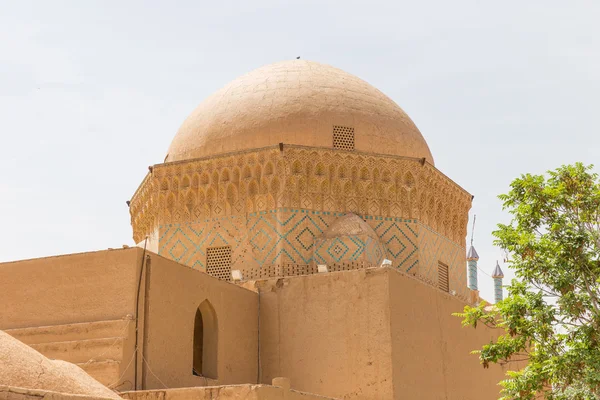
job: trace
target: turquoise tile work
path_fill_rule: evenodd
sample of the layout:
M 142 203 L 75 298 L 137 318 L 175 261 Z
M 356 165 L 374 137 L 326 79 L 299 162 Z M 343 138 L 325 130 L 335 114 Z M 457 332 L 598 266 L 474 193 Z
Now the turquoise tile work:
M 231 245 L 234 268 L 240 268 L 276 264 L 307 264 L 324 261 L 325 257 L 320 257 L 321 250 L 315 249 L 315 241 L 333 221 L 345 213 L 315 211 L 299 209 L 282 208 L 243 216 L 233 216 L 211 219 L 185 224 L 168 224 L 160 227 L 159 254 L 196 268 L 205 268 L 206 247 Z M 416 221 L 397 218 L 388 218 L 372 216 L 363 216 L 383 241 L 386 248 L 379 246 L 371 239 L 354 237 L 326 248 L 327 256 L 338 262 L 344 259 L 357 260 L 364 252 L 370 261 L 380 260 L 383 254 L 392 261 L 394 266 L 409 271 L 418 264 L 417 249 Z
M 386 251 L 379 241 L 365 235 L 356 235 L 352 236 L 337 237 L 321 241 L 316 244 L 313 258 L 316 263 L 330 265 L 338 263 L 346 263 L 361 262 L 371 266 L 379 266 L 386 255 Z
M 451 287 L 462 293 L 462 287 L 466 287 L 466 264 L 464 247 L 446 238 L 415 220 L 390 217 L 362 216 L 379 237 L 383 246 L 378 245 L 378 241 L 365 237 L 351 236 L 344 240 L 325 242 L 316 247 L 314 242 L 330 225 L 333 221 L 345 213 L 315 211 L 299 209 L 281 208 L 262 212 L 209 219 L 186 224 L 169 224 L 160 227 L 159 254 L 195 268 L 205 269 L 206 248 L 213 246 L 231 246 L 233 269 L 247 270 L 276 265 L 313 265 L 317 263 L 367 260 L 371 262 L 385 258 L 391 260 L 394 267 L 415 275 L 433 284 L 437 283 L 437 266 L 440 261 L 450 266 Z

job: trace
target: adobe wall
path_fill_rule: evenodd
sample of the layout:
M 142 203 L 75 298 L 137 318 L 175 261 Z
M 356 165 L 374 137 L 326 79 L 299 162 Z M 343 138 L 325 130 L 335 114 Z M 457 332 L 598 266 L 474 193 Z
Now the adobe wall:
M 394 399 L 468 400 L 495 399 L 499 397 L 499 389 L 498 382 L 504 378 L 504 370 L 500 367 L 492 364 L 489 369 L 484 369 L 479 363 L 478 356 L 469 354 L 491 340 L 496 333 L 482 325 L 475 329 L 462 327 L 460 318 L 450 315 L 463 310 L 465 303 L 459 299 L 436 288 L 429 287 L 414 279 L 390 269 L 378 271 L 388 277 L 389 289 L 392 347 Z
M 217 279 L 201 272 L 156 255 L 152 254 L 146 277 L 148 284 L 144 284 L 145 307 L 143 321 L 145 332 L 142 344 L 144 353 L 143 388 L 148 389 L 158 389 L 167 387 L 180 387 L 253 383 L 257 382 L 258 336 L 258 298 L 257 293 Z M 218 322 L 218 379 L 214 380 L 192 375 L 193 353 L 193 337 L 195 313 L 201 303 L 208 298 L 215 311 Z
M 437 288 L 438 286 L 438 263 L 441 262 L 448 266 L 449 276 L 449 290 L 454 291 L 459 298 L 464 301 L 470 301 L 471 297 L 471 290 L 467 287 L 466 264 L 466 251 L 464 238 L 460 244 L 451 240 L 442 233 L 437 232 L 422 223 L 418 223 L 414 228 L 418 229 L 418 236 L 415 238 L 418 244 L 418 268 L 416 274 L 412 274 L 412 269 L 399 269 L 414 275 Z
M 130 248 L 76 254 L 4 263 L 0 263 L 0 304 L 11 306 L 0 309 L 0 329 L 22 328 L 95 321 L 120 319 L 129 314 L 134 314 L 137 279 L 141 261 L 142 249 Z
M 267 383 L 277 376 L 290 377 L 294 389 L 343 399 L 391 399 L 393 391 L 392 382 L 392 349 L 390 337 L 389 293 L 387 276 L 376 269 L 366 269 L 268 280 L 257 282 L 260 296 L 260 347 L 261 383 Z
M 461 319 L 450 315 L 462 310 L 466 303 L 457 298 L 393 268 L 373 268 L 367 269 L 268 280 L 256 283 L 260 290 L 261 382 L 266 383 L 276 376 L 290 377 L 294 389 L 345 399 L 414 399 L 475 400 L 496 398 L 499 391 L 497 384 L 505 374 L 499 366 L 482 369 L 476 356 L 469 353 L 491 339 L 494 332 L 482 326 L 475 330 L 461 327 Z

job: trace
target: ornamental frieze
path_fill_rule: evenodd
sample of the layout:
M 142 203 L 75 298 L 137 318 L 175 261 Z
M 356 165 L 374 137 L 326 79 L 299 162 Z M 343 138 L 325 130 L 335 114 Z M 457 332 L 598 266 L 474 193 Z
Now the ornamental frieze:
M 130 212 L 135 241 L 139 242 L 160 224 L 191 222 L 205 219 L 259 212 L 284 207 L 330 212 L 351 212 L 362 215 L 416 219 L 458 244 L 464 247 L 468 217 L 472 196 L 423 159 L 378 155 L 349 151 L 286 145 L 182 162 L 159 164 L 152 167 L 130 202 Z

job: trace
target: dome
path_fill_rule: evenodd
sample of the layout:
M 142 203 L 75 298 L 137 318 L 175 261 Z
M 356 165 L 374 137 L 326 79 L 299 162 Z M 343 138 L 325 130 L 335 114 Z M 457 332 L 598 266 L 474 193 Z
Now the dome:
M 0 330 L 0 381 L 0 386 L 5 386 L 56 392 L 64 394 L 84 395 L 88 398 L 117 400 L 121 398 L 112 391 L 91 377 L 76 365 L 60 360 L 50 360 L 35 350 L 4 332 Z
M 320 147 L 333 147 L 333 128 L 344 131 L 349 128 L 354 130 L 354 149 L 359 151 L 408 157 L 425 158 L 433 165 L 433 159 L 427 143 L 413 122 L 399 106 L 383 93 L 359 78 L 334 67 L 306 60 L 291 60 L 264 66 L 234 80 L 201 103 L 184 122 L 171 143 L 165 162 L 185 160 L 276 145 L 280 143 Z

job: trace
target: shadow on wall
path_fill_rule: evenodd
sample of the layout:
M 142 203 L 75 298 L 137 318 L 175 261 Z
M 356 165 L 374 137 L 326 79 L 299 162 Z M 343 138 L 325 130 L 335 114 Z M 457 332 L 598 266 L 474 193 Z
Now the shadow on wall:
M 204 300 L 197 309 L 195 316 L 193 346 L 193 374 L 197 376 L 201 376 L 213 379 L 218 379 L 217 366 L 218 334 L 218 320 L 213 306 L 208 300 Z

